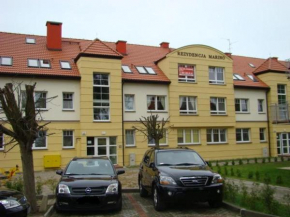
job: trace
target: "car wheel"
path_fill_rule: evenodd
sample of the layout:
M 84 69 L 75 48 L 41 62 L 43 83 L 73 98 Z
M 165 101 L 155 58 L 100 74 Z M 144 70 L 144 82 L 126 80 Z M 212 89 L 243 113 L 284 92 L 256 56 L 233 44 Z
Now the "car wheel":
M 147 190 L 145 190 L 141 183 L 141 179 L 139 179 L 139 193 L 141 197 L 146 197 L 148 194 Z
M 153 204 L 156 211 L 161 211 L 165 209 L 165 205 L 164 202 L 161 201 L 160 195 L 158 191 L 156 186 L 154 186 L 153 189 Z
M 208 201 L 210 207 L 213 208 L 217 208 L 221 207 L 222 203 L 222 199 L 218 199 L 216 200 L 212 200 Z

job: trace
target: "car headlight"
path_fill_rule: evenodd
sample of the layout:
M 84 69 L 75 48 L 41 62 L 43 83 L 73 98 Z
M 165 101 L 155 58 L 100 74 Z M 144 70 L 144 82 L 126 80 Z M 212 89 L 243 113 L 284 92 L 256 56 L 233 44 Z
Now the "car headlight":
M 70 194 L 70 191 L 68 186 L 63 184 L 59 184 L 58 189 L 58 193 L 63 194 Z
M 9 209 L 20 206 L 20 203 L 18 201 L 14 200 L 7 198 L 9 199 L 0 200 L 0 203 L 6 208 L 4 209 Z
M 118 193 L 118 183 L 112 183 L 114 184 L 110 184 L 107 188 L 106 193 Z
M 168 176 L 160 176 L 160 184 L 165 185 L 176 185 L 176 183 L 173 178 L 172 178 Z
M 215 173 L 212 181 L 212 184 L 221 183 L 223 183 L 223 179 L 221 175 L 216 173 L 216 175 Z

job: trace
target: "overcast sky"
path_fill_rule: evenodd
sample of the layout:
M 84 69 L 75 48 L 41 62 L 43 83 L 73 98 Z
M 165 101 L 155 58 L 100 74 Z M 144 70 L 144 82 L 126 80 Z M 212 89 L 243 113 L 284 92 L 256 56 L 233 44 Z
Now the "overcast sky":
M 41 35 L 46 35 L 46 21 L 53 21 L 62 22 L 62 33 L 63 37 L 86 39 L 92 40 L 98 38 L 104 41 L 111 41 L 124 40 L 128 43 L 157 46 L 164 41 L 170 43 L 170 47 L 175 48 L 193 44 L 202 44 L 211 46 L 224 52 L 229 52 L 229 44 L 232 54 L 237 55 L 263 58 L 278 57 L 281 61 L 290 58 L 290 25 L 289 18 L 290 0 L 161 0 L 1 0 L 0 15 L 0 31 L 7 32 Z

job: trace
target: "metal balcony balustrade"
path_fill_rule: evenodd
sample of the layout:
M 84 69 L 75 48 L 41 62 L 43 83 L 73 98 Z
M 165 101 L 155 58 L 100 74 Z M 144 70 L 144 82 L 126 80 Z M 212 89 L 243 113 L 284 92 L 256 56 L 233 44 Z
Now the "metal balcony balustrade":
M 271 121 L 273 124 L 286 123 L 290 124 L 290 118 L 289 120 L 290 114 L 290 105 L 287 103 L 283 104 L 271 104 L 270 107 L 271 117 Z

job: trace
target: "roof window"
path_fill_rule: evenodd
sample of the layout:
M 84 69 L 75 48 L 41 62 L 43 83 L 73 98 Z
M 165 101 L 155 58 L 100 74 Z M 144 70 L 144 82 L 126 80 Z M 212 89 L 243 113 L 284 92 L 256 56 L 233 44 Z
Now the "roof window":
M 244 81 L 245 79 L 243 77 L 238 74 L 233 74 L 233 79 L 236 80 Z
M 62 69 L 71 69 L 71 67 L 70 62 L 66 61 L 60 61 L 61 70 Z
M 50 65 L 50 61 L 46 59 L 28 59 L 28 67 L 32 67 L 43 68 L 48 68 L 52 67 Z
M 34 38 L 26 38 L 26 43 L 29 44 L 36 44 L 36 39 Z
M 156 72 L 152 69 L 154 68 L 148 67 L 138 66 L 136 67 L 139 73 L 144 74 L 156 74 Z
M 126 73 L 132 73 L 131 68 L 130 70 L 129 66 L 125 65 L 122 65 L 122 70 Z
M 252 81 L 257 82 L 259 81 L 252 75 L 247 74 L 249 75 L 247 75 Z
M 4 56 L 0 57 L 0 65 L 7 66 L 12 66 L 12 57 L 2 57 Z
M 257 67 L 254 65 L 255 64 L 249 63 L 249 66 L 253 68 Z

